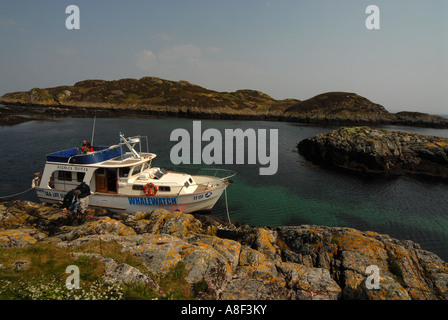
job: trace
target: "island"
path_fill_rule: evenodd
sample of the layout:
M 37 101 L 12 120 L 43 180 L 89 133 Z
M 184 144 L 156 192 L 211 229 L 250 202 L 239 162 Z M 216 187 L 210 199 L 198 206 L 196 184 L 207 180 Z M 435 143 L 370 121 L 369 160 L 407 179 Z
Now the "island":
M 150 76 L 139 79 L 101 80 L 87 80 L 78 82 L 71 86 L 59 86 L 51 88 L 35 88 L 28 91 L 8 93 L 0 97 L 0 104 L 11 107 L 0 111 L 4 114 L 23 113 L 56 116 L 82 117 L 95 115 L 100 116 L 160 115 L 186 117 L 222 119 L 272 120 L 319 124 L 348 124 L 355 125 L 390 124 L 444 128 L 448 128 L 448 119 L 440 116 L 417 112 L 405 112 L 391 113 L 382 106 L 354 93 L 346 92 L 327 92 L 302 101 L 294 98 L 277 100 L 260 91 L 245 89 L 232 92 L 220 92 L 204 88 L 186 81 L 172 81 Z
M 343 127 L 332 131 L 302 140 L 297 145 L 298 151 L 308 160 L 320 165 L 342 168 L 347 170 L 385 175 L 398 175 L 407 174 L 436 177 L 444 179 L 448 178 L 448 139 L 443 137 L 421 135 L 414 133 L 384 130 L 368 127 Z

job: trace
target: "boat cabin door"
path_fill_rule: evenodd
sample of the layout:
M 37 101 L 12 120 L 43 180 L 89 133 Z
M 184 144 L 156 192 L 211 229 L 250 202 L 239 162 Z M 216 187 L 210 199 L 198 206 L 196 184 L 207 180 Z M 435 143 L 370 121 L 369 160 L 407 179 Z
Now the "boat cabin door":
M 95 173 L 95 180 L 96 192 L 111 193 L 117 193 L 117 178 L 116 169 L 114 168 L 98 168 Z

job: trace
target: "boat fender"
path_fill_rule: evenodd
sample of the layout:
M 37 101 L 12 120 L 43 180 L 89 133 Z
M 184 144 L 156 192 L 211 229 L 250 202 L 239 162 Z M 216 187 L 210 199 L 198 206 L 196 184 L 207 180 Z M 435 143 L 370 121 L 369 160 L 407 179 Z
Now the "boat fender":
M 149 196 L 155 196 L 157 194 L 158 188 L 157 186 L 152 183 L 149 183 L 144 186 L 144 193 Z

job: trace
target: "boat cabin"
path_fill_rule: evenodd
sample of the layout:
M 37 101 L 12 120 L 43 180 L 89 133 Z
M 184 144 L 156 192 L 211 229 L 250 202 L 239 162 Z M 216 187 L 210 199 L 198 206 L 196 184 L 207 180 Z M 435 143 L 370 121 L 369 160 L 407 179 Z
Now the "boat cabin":
M 83 181 L 90 186 L 92 192 L 99 193 L 129 195 L 135 196 L 144 194 L 145 185 L 151 182 L 157 184 L 158 192 L 167 194 L 191 193 L 196 190 L 197 185 L 192 176 L 188 174 L 167 172 L 164 168 L 151 167 L 152 161 L 156 156 L 156 154 L 145 152 L 135 152 L 134 145 L 130 145 L 130 153 L 123 149 L 123 145 L 141 142 L 141 136 L 131 138 L 127 141 L 110 147 L 93 147 L 93 151 L 84 154 L 75 148 L 57 152 L 47 155 L 47 162 L 39 183 L 39 187 L 55 191 L 66 192 L 77 187 Z

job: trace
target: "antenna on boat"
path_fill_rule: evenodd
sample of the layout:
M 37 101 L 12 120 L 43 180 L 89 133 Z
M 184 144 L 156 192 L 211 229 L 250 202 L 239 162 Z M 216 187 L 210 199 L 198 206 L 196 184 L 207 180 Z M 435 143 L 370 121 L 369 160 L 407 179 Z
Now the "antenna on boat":
M 94 116 L 93 128 L 92 131 L 91 146 L 93 146 L 94 137 L 95 129 L 96 120 L 96 116 Z
M 132 139 L 127 140 L 121 132 L 120 135 L 120 136 L 122 143 L 126 144 L 126 145 L 131 152 L 136 158 L 140 159 L 141 157 L 136 151 L 130 143 L 133 142 L 135 143 L 135 141 L 132 141 Z M 140 140 L 137 141 L 140 142 Z

